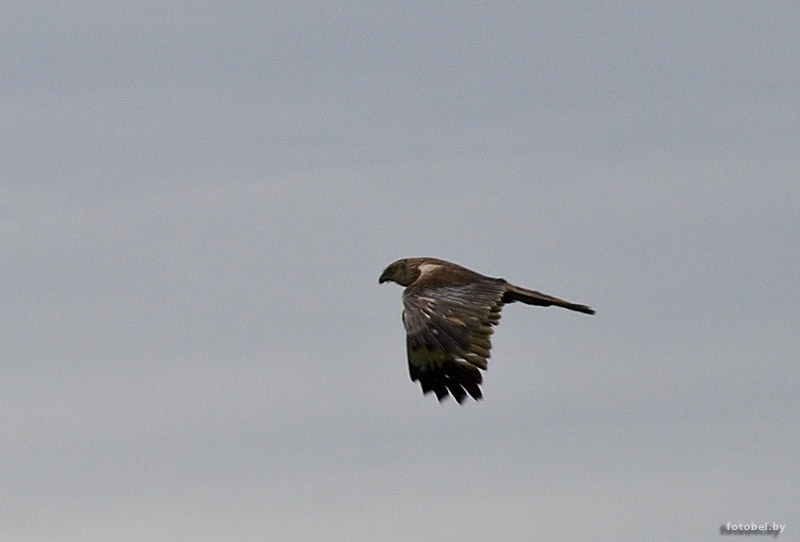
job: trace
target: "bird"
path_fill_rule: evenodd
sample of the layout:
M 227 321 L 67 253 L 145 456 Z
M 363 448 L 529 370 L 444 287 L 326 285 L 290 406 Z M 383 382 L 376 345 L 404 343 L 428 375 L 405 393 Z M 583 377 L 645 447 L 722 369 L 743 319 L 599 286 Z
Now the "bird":
M 476 400 L 481 400 L 482 370 L 487 370 L 493 329 L 499 323 L 501 310 L 505 304 L 516 302 L 540 306 L 556 306 L 591 315 L 596 312 L 588 306 L 570 302 L 545 294 L 510 284 L 505 279 L 488 277 L 454 263 L 431 257 L 402 258 L 388 265 L 379 277 L 379 284 L 390 281 L 404 286 L 402 318 L 406 332 L 407 356 L 411 382 L 419 381 L 423 394 L 434 393 L 440 403 L 450 395 L 460 404 L 469 396 Z

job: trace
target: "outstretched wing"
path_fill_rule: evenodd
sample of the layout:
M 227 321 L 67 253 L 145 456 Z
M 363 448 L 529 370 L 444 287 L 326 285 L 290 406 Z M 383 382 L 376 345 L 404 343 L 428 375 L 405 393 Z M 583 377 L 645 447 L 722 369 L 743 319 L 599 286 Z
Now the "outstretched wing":
M 407 334 L 407 351 L 411 380 L 420 382 L 424 394 L 433 391 L 441 402 L 450 393 L 460 404 L 468 394 L 477 400 L 483 396 L 479 387 L 482 381 L 481 369 L 487 369 L 487 361 L 490 355 L 492 327 L 499 322 L 503 295 L 508 285 L 503 279 L 482 278 L 482 280 L 445 286 L 410 285 L 403 293 L 404 308 L 403 319 Z

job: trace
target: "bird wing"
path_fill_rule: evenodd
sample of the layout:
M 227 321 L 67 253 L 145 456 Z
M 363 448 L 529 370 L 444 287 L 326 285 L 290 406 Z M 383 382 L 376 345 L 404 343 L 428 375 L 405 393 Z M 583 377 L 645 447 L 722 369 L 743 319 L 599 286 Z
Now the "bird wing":
M 403 320 L 407 333 L 407 351 L 411 380 L 420 382 L 424 394 L 433 391 L 441 402 L 450 393 L 461 404 L 467 393 L 475 399 L 480 399 L 482 395 L 479 386 L 483 380 L 479 369 L 487 369 L 487 361 L 490 355 L 492 327 L 499 322 L 503 295 L 508 285 L 503 279 L 481 278 L 483 279 L 451 285 L 439 285 L 431 286 L 413 284 L 404 290 L 403 299 L 404 306 Z

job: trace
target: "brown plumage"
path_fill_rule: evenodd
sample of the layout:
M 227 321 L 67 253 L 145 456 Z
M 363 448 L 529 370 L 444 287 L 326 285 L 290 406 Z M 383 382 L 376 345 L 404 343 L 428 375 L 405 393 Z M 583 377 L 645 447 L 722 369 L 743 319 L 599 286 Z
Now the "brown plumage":
M 482 380 L 481 370 L 487 370 L 490 355 L 492 327 L 499 323 L 500 312 L 504 304 L 518 301 L 537 306 L 557 306 L 589 314 L 595 314 L 590 307 L 565 301 L 542 293 L 515 286 L 500 278 L 491 278 L 452 263 L 434 258 L 409 258 L 399 260 L 389 265 L 380 276 L 379 283 L 392 281 L 406 287 L 403 293 L 403 320 L 407 333 L 407 351 L 411 381 L 419 381 L 424 393 L 434 392 L 440 402 L 450 393 L 459 404 L 469 395 L 477 400 L 482 398 L 480 387 Z

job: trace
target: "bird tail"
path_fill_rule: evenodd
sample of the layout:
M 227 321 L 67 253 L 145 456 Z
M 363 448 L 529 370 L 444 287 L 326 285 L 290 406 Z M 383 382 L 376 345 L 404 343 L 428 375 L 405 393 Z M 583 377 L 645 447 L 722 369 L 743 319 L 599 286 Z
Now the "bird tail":
M 531 305 L 546 306 L 559 306 L 571 310 L 589 314 L 596 313 L 593 309 L 585 305 L 573 303 L 545 294 L 536 291 L 530 290 L 509 284 L 503 296 L 503 302 L 508 303 L 518 301 Z

